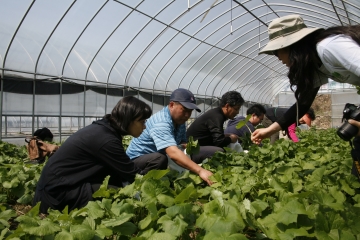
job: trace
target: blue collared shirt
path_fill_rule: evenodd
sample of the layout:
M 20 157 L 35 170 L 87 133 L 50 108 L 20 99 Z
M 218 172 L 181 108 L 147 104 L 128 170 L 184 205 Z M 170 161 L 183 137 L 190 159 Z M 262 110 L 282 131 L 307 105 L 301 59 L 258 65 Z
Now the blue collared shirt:
M 176 146 L 182 143 L 187 142 L 186 137 L 186 128 L 184 123 L 176 128 L 175 127 L 171 117 L 170 112 L 168 107 L 164 107 L 162 110 L 153 115 L 147 120 L 146 124 L 146 128 L 138 138 L 133 138 L 130 144 L 127 149 L 126 154 L 132 159 L 136 158 L 142 155 L 156 152 L 165 153 L 165 148 L 172 146 Z

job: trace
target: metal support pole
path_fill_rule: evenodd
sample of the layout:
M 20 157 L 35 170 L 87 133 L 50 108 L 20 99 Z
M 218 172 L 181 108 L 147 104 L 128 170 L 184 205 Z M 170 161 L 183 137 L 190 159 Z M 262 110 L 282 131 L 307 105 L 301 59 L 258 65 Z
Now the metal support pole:
M 60 111 L 59 111 L 60 113 L 58 121 L 58 124 L 59 138 L 60 143 L 62 140 L 62 106 L 63 102 L 62 101 L 62 96 L 63 92 L 62 90 L 63 84 L 63 80 L 64 79 L 60 78 Z

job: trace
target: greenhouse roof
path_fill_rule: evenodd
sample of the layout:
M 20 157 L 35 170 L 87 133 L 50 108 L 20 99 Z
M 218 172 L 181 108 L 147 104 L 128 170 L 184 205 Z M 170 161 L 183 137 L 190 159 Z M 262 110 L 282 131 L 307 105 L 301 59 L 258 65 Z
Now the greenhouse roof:
M 336 25 L 360 24 L 360 0 L 310 0 L 306 1 L 272 0 L 254 0 L 248 1 L 226 0 L 181 1 L 157 0 L 41 0 L 25 1 L 1 0 L 0 17 L 0 61 L 3 77 L 26 78 L 33 80 L 52 79 L 106 87 L 123 87 L 147 91 L 165 93 L 180 87 L 189 89 L 198 96 L 219 96 L 230 90 L 240 91 L 246 101 L 270 103 L 278 92 L 288 87 L 287 68 L 277 58 L 267 55 L 258 55 L 260 49 L 268 43 L 267 26 L 273 19 L 290 14 L 301 14 L 307 26 L 324 28 Z

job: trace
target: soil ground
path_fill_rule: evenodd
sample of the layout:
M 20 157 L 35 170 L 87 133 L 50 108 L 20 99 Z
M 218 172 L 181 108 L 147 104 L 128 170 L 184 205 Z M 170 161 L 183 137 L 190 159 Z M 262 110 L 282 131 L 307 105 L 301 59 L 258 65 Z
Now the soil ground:
M 331 127 L 331 118 L 332 114 L 331 105 L 331 95 L 329 94 L 319 94 L 315 99 L 312 105 L 312 107 L 314 110 L 316 117 L 316 119 L 312 122 L 312 126 L 316 126 L 317 129 L 326 129 Z

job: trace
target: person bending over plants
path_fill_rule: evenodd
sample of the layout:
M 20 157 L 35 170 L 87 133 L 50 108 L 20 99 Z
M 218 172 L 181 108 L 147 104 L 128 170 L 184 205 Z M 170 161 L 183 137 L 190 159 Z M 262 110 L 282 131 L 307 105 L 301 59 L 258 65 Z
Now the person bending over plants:
M 220 105 L 213 109 L 207 111 L 196 119 L 188 128 L 186 134 L 188 140 L 191 135 L 195 141 L 196 139 L 201 147 L 198 154 L 195 154 L 191 157 L 197 162 L 202 159 L 209 158 L 215 154 L 215 152 L 224 152 L 224 147 L 228 147 L 230 143 L 236 143 L 239 137 L 234 133 L 224 133 L 224 124 L 226 120 L 230 119 L 234 119 L 239 113 L 239 111 L 244 102 L 244 99 L 238 91 L 230 91 L 223 94 L 220 100 Z
M 84 207 L 92 199 L 92 194 L 99 189 L 106 176 L 110 175 L 109 186 L 114 188 L 121 187 L 134 180 L 135 175 L 141 172 L 125 153 L 122 143 L 122 137 L 125 135 L 130 135 L 138 138 L 145 128 L 145 120 L 151 116 L 152 112 L 151 108 L 144 102 L 132 96 L 122 98 L 113 109 L 111 113 L 104 116 L 101 120 L 95 121 L 90 125 L 78 131 L 69 137 L 48 161 L 42 171 L 35 193 L 34 204 L 41 202 L 40 207 L 40 212 L 46 213 L 50 207 L 52 209 L 62 210 L 67 206 L 70 211 L 76 208 Z
M 269 40 L 268 44 L 261 50 L 259 54 L 275 55 L 284 64 L 289 68 L 288 76 L 292 90 L 296 89 L 295 92 L 295 97 L 297 101 L 283 116 L 267 128 L 258 129 L 252 133 L 252 141 L 258 144 L 264 139 L 281 130 L 285 129 L 307 112 L 315 98 L 320 86 L 328 82 L 328 78 L 341 83 L 348 83 L 353 85 L 360 86 L 360 25 L 348 26 L 337 26 L 326 29 L 318 28 L 311 28 L 306 26 L 302 18 L 298 15 L 289 15 L 275 19 L 270 23 L 268 28 Z M 356 137 L 354 141 L 355 148 L 360 148 L 360 138 Z M 349 121 L 353 125 L 355 121 Z
M 190 117 L 194 109 L 200 113 L 200 109 L 197 107 L 195 97 L 188 89 L 178 88 L 171 93 L 169 104 L 160 111 L 150 117 L 146 124 L 146 129 L 139 138 L 133 138 L 126 152 L 129 156 L 140 169 L 143 174 L 146 174 L 149 170 L 156 169 L 166 169 L 168 166 L 168 156 L 178 165 L 196 174 L 204 181 L 210 185 L 213 184 L 209 178 L 213 173 L 201 167 L 195 161 L 184 154 L 182 148 L 187 147 L 186 130 L 185 123 Z M 205 159 L 200 159 L 201 161 Z

